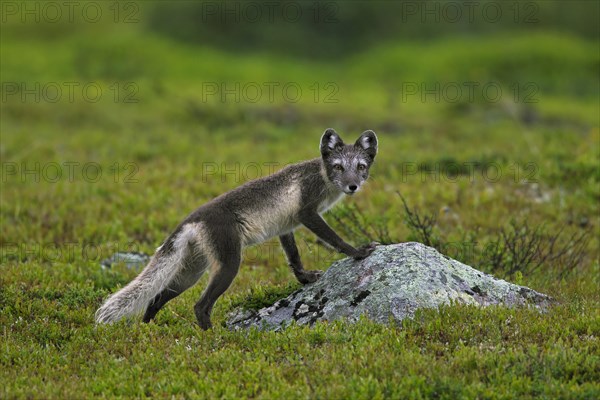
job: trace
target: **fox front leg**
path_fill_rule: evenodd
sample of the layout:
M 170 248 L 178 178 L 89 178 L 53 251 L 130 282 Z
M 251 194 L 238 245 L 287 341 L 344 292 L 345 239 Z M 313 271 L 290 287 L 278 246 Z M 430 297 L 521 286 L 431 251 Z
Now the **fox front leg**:
M 304 269 L 296 244 L 293 232 L 278 236 L 286 256 L 288 263 L 299 282 L 303 284 L 313 283 L 319 279 L 323 272 L 318 270 L 312 270 L 308 271 Z
M 375 249 L 377 243 L 373 243 L 363 246 L 362 246 L 357 249 L 344 241 L 325 221 L 317 212 L 305 212 L 300 215 L 300 222 L 304 225 L 321 239 L 333 247 L 339 252 L 343 253 L 357 260 L 363 259 L 369 256 Z

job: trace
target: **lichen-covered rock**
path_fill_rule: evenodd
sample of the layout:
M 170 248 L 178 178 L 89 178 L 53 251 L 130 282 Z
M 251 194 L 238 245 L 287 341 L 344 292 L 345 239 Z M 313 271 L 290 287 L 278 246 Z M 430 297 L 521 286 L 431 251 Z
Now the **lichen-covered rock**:
M 348 258 L 335 262 L 317 282 L 306 286 L 272 305 L 257 311 L 239 309 L 230 314 L 227 325 L 231 329 L 247 328 L 254 326 L 264 329 L 281 329 L 294 321 L 298 324 L 310 324 L 320 320 L 335 320 L 342 317 L 355 322 L 363 314 L 376 322 L 387 323 L 391 318 L 397 321 L 412 316 L 418 308 L 436 308 L 441 305 L 456 302 L 483 306 L 492 305 L 504 305 L 510 307 L 528 305 L 545 310 L 551 302 L 549 297 L 526 287 L 516 285 L 493 277 L 441 254 L 437 250 L 419 243 L 411 242 L 377 247 L 368 258 L 358 261 Z

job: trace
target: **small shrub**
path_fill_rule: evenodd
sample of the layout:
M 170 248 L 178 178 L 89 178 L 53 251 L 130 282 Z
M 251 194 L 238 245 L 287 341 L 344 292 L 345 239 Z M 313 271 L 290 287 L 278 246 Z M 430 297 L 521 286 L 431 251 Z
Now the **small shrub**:
M 367 215 L 357 206 L 353 204 L 351 205 L 345 205 L 337 209 L 337 212 L 331 215 L 345 236 L 351 239 L 357 243 L 364 242 L 378 242 L 382 244 L 389 244 L 397 242 L 391 236 L 387 223 L 387 219 L 382 216 L 371 216 Z
M 543 225 L 532 227 L 525 221 L 518 222 L 513 219 L 508 226 L 501 229 L 498 236 L 489 242 L 485 249 L 482 261 L 489 265 L 493 272 L 500 272 L 510 275 L 520 272 L 529 275 L 537 271 L 545 264 L 549 269 L 554 265 L 558 266 L 558 273 L 560 278 L 564 277 L 573 271 L 581 262 L 586 254 L 586 250 L 590 240 L 590 231 L 586 230 L 569 234 L 565 232 L 565 228 L 561 227 L 552 233 Z
M 436 235 L 434 235 L 434 231 L 437 221 L 437 213 L 432 213 L 424 215 L 421 215 L 417 209 L 411 209 L 408 205 L 404 197 L 398 192 L 404 208 L 405 214 L 404 220 L 406 225 L 417 239 L 419 241 L 428 246 L 434 247 L 438 249 L 442 243 L 442 240 Z

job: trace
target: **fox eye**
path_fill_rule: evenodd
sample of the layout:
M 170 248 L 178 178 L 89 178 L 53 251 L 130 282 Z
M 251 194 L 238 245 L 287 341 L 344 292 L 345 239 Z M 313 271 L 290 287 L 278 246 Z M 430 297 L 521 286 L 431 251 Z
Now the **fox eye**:
M 366 169 L 366 166 L 363 164 L 359 164 L 358 166 L 358 170 L 362 170 L 361 171 Z
M 343 171 L 343 169 L 342 165 L 338 164 L 335 164 L 333 168 L 338 171 Z

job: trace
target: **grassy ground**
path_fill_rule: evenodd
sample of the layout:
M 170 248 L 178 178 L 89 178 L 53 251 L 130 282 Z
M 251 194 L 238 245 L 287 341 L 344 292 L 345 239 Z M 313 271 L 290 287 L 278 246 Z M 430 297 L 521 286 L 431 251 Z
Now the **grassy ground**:
M 166 397 L 353 398 L 597 398 L 600 394 L 599 200 L 600 190 L 598 43 L 549 33 L 447 39 L 420 46 L 387 44 L 337 62 L 303 62 L 262 54 L 241 56 L 200 47 L 187 46 L 129 29 L 97 39 L 97 32 L 29 36 L 6 30 L 2 35 L 2 157 L 0 312 L 0 393 L 2 398 Z M 369 127 L 379 132 L 380 150 L 369 186 L 362 193 L 331 212 L 327 219 L 350 242 L 423 240 L 423 235 L 408 220 L 398 191 L 415 213 L 438 215 L 427 236 L 442 251 L 473 266 L 554 296 L 560 303 L 546 315 L 529 310 L 484 309 L 459 306 L 424 312 L 399 326 L 379 326 L 365 320 L 353 326 L 342 322 L 290 328 L 284 332 L 229 332 L 221 326 L 233 304 L 254 303 L 293 289 L 293 278 L 275 241 L 247 251 L 239 276 L 212 313 L 216 328 L 204 333 L 194 326 L 193 306 L 206 280 L 167 305 L 154 323 L 94 327 L 93 314 L 104 298 L 136 275 L 123 266 L 102 271 L 98 263 L 119 249 L 152 252 L 179 221 L 198 205 L 244 181 L 299 160 L 316 157 L 320 133 L 330 125 L 350 140 Z M 300 248 L 307 268 L 322 269 L 339 256 L 321 248 L 309 232 L 300 230 Z M 498 85 L 503 95 L 467 95 L 465 82 Z M 466 90 L 456 102 L 454 92 L 421 96 L 421 84 Z M 266 91 L 268 81 L 301 88 L 300 98 L 276 88 L 272 102 Z M 241 97 L 238 103 L 231 94 L 222 102 L 218 91 L 224 83 Z M 88 83 L 100 88 L 101 97 L 81 91 Z M 71 102 L 67 82 L 77 83 Z M 493 257 L 495 245 L 500 245 L 500 262 Z M 256 84 L 265 90 L 256 101 Z M 54 103 L 56 84 L 63 92 Z

